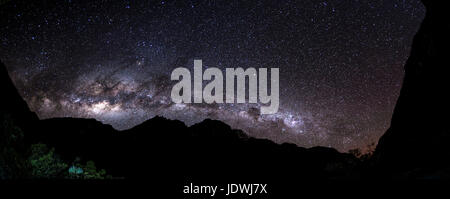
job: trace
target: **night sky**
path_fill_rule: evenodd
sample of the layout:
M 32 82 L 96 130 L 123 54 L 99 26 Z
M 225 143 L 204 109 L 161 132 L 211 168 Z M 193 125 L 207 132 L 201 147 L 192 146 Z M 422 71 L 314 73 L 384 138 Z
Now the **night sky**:
M 357 147 L 364 148 L 378 139 L 389 126 L 391 115 L 400 91 L 403 75 L 403 66 L 408 56 L 413 38 L 425 14 L 425 9 L 419 0 L 373 0 L 238 1 L 234 0 L 220 1 L 91 1 L 66 0 L 56 3 L 36 1 L 29 3 L 10 1 L 0 7 L 0 58 L 7 66 L 11 76 L 20 93 L 40 118 L 63 117 L 95 118 L 118 129 L 127 129 L 157 115 L 180 120 L 189 125 L 199 122 L 206 118 L 218 119 L 255 137 L 268 138 L 277 142 L 289 142 L 306 147 L 319 145 L 333 147 L 343 151 Z M 177 67 L 186 67 L 193 71 L 193 59 L 203 59 L 203 68 L 216 67 L 220 69 L 242 67 L 268 68 L 275 67 L 280 68 L 280 108 L 278 114 L 260 115 L 258 104 L 175 104 L 171 102 L 170 92 L 176 81 L 170 81 L 170 73 Z

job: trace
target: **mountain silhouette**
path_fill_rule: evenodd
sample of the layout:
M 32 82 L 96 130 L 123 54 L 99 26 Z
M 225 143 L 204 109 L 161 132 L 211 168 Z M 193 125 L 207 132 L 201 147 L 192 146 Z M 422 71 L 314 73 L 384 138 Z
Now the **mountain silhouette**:
M 207 119 L 200 123 L 188 127 L 180 121 L 156 117 L 130 129 L 119 132 L 109 125 L 104 124 L 94 119 L 66 118 L 58 118 L 39 120 L 29 109 L 14 87 L 3 64 L 1 64 L 2 90 L 8 93 L 2 100 L 2 115 L 11 115 L 12 119 L 23 130 L 25 147 L 37 143 L 42 143 L 55 148 L 62 158 L 69 161 L 78 157 L 84 160 L 94 160 L 97 166 L 104 169 L 113 176 L 122 177 L 126 179 L 141 178 L 172 179 L 180 183 L 184 179 L 202 179 L 206 178 L 225 179 L 283 178 L 304 179 L 350 178 L 358 162 L 356 158 L 349 154 L 343 154 L 333 149 L 322 147 L 316 147 L 307 149 L 291 144 L 277 144 L 269 140 L 250 138 L 243 131 L 233 129 L 223 122 Z
M 120 131 L 93 119 L 67 118 L 57 118 L 41 120 L 31 111 L 14 86 L 4 65 L 0 65 L 1 89 L 3 93 L 0 104 L 0 115 L 3 120 L 0 136 L 0 178 L 22 178 L 27 177 L 26 169 L 19 160 L 29 152 L 28 148 L 33 144 L 42 143 L 55 148 L 62 158 L 69 161 L 78 157 L 85 161 L 93 159 L 99 168 L 103 168 L 114 177 L 128 179 L 148 179 L 152 181 L 180 184 L 189 182 L 234 181 L 299 181 L 345 179 L 361 179 L 369 176 L 411 178 L 447 178 L 450 172 L 450 135 L 448 122 L 450 82 L 448 60 L 445 52 L 450 44 L 450 26 L 443 20 L 449 18 L 442 1 L 422 1 L 427 9 L 426 17 L 414 39 L 410 56 L 405 66 L 405 76 L 400 96 L 394 111 L 390 128 L 381 138 L 372 158 L 364 162 L 349 154 L 341 153 L 334 149 L 323 147 L 304 148 L 291 144 L 277 144 L 269 140 L 252 138 L 222 122 L 208 119 L 188 127 L 183 122 L 159 117 L 155 117 L 128 130 Z M 10 132 L 6 126 L 13 123 L 24 135 L 10 139 Z

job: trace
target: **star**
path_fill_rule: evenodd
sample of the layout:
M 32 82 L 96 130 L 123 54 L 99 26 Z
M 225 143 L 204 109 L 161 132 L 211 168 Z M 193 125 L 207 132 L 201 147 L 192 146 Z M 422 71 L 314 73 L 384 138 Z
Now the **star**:
M 403 77 L 403 66 L 408 56 L 413 37 L 426 12 L 419 0 L 342 1 L 338 0 L 316 1 L 225 1 L 158 1 L 150 3 L 146 1 L 81 2 L 77 1 L 59 1 L 53 5 L 34 1 L 30 3 L 10 1 L 0 7 L 2 18 L 0 24 L 5 29 L 0 36 L 0 59 L 5 63 L 16 86 L 31 108 L 40 118 L 67 117 L 94 118 L 121 130 L 130 128 L 157 115 L 180 120 L 190 126 L 207 118 L 220 120 L 255 137 L 271 139 L 279 143 L 287 142 L 306 147 L 317 146 L 330 146 L 342 151 L 357 148 L 364 148 L 377 140 L 387 130 Z M 264 115 L 259 112 L 261 104 L 174 104 L 170 97 L 170 90 L 176 82 L 170 81 L 170 74 L 177 66 L 193 69 L 193 59 L 202 59 L 205 67 L 230 68 L 280 68 L 280 107 L 276 114 Z

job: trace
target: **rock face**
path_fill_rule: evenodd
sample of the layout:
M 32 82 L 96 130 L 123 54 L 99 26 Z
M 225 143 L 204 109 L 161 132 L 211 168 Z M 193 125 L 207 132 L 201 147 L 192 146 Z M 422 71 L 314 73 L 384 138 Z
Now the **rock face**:
M 24 131 L 31 131 L 38 120 L 36 114 L 30 111 L 26 103 L 19 94 L 9 76 L 5 66 L 0 61 L 0 90 L 2 94 L 0 97 L 0 179 L 9 178 L 21 178 L 27 176 L 26 164 L 25 159 L 26 150 L 24 138 Z
M 381 170 L 402 175 L 410 175 L 407 177 L 423 177 L 430 176 L 434 172 L 450 168 L 450 64 L 449 60 L 450 34 L 450 24 L 448 20 L 450 16 L 444 1 L 422 0 L 427 10 L 425 19 L 414 39 L 410 56 L 405 66 L 405 75 L 403 85 L 392 119 L 390 129 L 380 138 L 374 157 L 376 164 Z
M 17 91 L 13 83 L 10 78 L 5 65 L 0 61 L 0 88 L 2 95 L 0 98 L 0 114 L 8 114 L 15 122 L 19 126 L 23 128 L 27 128 L 33 122 L 38 121 L 38 118 L 34 112 L 31 112 L 26 102 L 25 102 Z

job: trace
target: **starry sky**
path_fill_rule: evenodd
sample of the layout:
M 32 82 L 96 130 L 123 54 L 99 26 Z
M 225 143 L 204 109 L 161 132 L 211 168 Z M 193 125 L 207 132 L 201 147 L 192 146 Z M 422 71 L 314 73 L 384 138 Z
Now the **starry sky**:
M 400 90 L 403 76 L 403 66 L 408 56 L 413 37 L 417 31 L 425 14 L 425 7 L 417 0 L 295 0 L 245 1 L 232 0 L 138 1 L 80 1 L 72 0 L 23 2 L 25 1 L 2 1 L 0 8 L 0 58 L 7 66 L 14 83 L 33 111 L 37 112 L 40 118 L 65 117 L 95 118 L 120 130 L 130 128 L 157 115 L 180 120 L 190 126 L 207 118 L 220 120 L 255 137 L 267 138 L 279 143 L 290 142 L 304 147 L 319 146 L 333 147 L 341 151 L 357 148 L 366 149 L 368 145 L 377 141 L 387 128 Z M 242 67 L 267 68 L 277 67 L 280 71 L 280 107 L 278 113 L 269 115 L 260 115 L 260 104 L 175 104 L 171 101 L 170 92 L 176 81 L 170 81 L 170 74 L 176 67 L 185 67 L 193 71 L 193 59 L 203 59 L 203 68 L 216 67 L 221 69 Z

